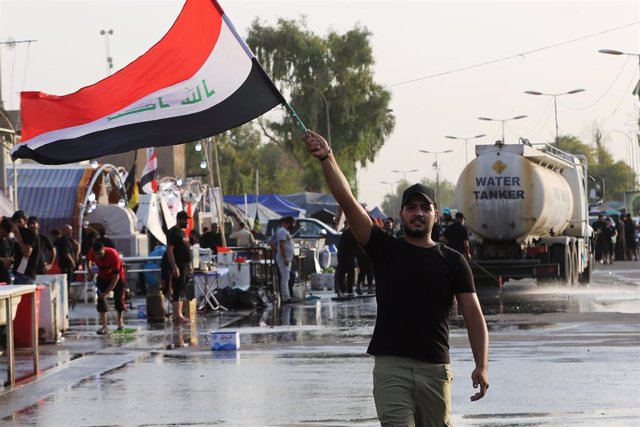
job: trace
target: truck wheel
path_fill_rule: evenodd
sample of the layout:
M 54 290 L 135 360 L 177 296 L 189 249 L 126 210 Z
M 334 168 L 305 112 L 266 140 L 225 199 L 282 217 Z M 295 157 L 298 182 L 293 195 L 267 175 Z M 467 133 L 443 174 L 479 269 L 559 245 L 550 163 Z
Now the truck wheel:
M 551 262 L 559 264 L 560 270 L 560 275 L 558 279 L 562 284 L 571 286 L 572 266 L 570 248 L 568 245 L 556 244 L 551 247 Z
M 584 270 L 579 276 L 578 280 L 580 284 L 586 285 L 590 283 L 591 283 L 592 279 L 593 272 L 593 268 L 595 264 L 595 258 L 593 253 L 590 253 L 586 268 Z
M 578 265 L 579 261 L 578 258 L 578 253 L 577 249 L 573 246 L 571 246 L 571 280 L 570 285 L 572 286 L 576 286 L 578 282 Z

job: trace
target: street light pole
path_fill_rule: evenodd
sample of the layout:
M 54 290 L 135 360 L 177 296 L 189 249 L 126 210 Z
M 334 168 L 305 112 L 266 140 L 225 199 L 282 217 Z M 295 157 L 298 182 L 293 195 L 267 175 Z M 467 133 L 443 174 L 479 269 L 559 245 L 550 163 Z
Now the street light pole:
M 468 156 L 468 141 L 472 139 L 475 139 L 480 138 L 486 136 L 486 134 L 480 134 L 475 136 L 469 137 L 463 137 L 449 136 L 445 136 L 445 138 L 457 140 L 464 140 L 465 142 L 465 161 L 467 165 L 469 163 Z
M 381 184 L 389 185 L 389 194 L 393 194 L 393 185 L 399 184 L 400 180 L 397 181 L 391 182 L 384 181 L 380 181 Z
M 615 55 L 636 56 L 638 59 L 638 66 L 640 72 L 640 54 L 636 53 L 628 53 L 610 49 L 601 49 L 600 48 L 599 53 Z M 639 96 L 640 99 L 640 80 L 639 80 L 632 93 Z
M 505 143 L 505 123 L 506 121 L 517 120 L 522 119 L 528 117 L 525 115 L 521 115 L 510 118 L 502 119 L 497 119 L 486 117 L 478 117 L 479 120 L 488 121 L 497 121 L 501 122 L 502 126 L 502 143 Z
M 406 182 L 406 177 L 408 173 L 418 172 L 418 169 L 414 169 L 410 170 L 391 170 L 391 172 L 403 174 L 403 178 Z
M 111 29 L 107 30 L 102 30 L 101 29 L 100 34 L 104 36 L 105 40 L 105 51 L 106 65 L 106 69 L 107 75 L 111 75 L 111 70 L 113 67 L 113 60 L 110 54 L 109 36 L 114 34 L 114 31 Z
M 419 150 L 420 152 L 428 154 L 434 154 L 435 157 L 434 168 L 436 171 L 436 192 L 435 196 L 437 202 L 439 199 L 439 187 L 440 183 L 439 176 L 439 167 L 440 165 L 438 161 L 438 155 L 452 152 L 453 150 L 449 149 L 448 150 L 438 151 Z
M 624 135 L 627 140 L 628 147 L 630 151 L 630 160 L 629 162 L 633 172 L 633 180 L 629 188 L 635 191 L 636 175 L 636 164 L 634 152 L 633 142 L 627 133 L 616 129 L 612 129 L 613 131 Z
M 556 137 L 555 139 L 556 143 L 556 147 L 559 143 L 559 128 L 558 124 L 557 103 L 557 97 L 559 96 L 570 95 L 586 91 L 583 89 L 575 89 L 567 92 L 558 93 L 550 94 L 544 93 L 537 91 L 526 91 L 523 93 L 527 94 L 541 96 L 549 96 L 553 97 L 554 105 L 555 119 L 555 123 Z

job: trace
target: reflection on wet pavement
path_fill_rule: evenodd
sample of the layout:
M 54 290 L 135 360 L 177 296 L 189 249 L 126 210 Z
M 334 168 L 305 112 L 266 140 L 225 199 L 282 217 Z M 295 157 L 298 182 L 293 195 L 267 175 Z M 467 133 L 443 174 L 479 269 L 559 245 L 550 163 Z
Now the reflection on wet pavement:
M 180 326 L 137 323 L 138 331 L 123 341 L 104 339 L 102 351 L 92 354 L 84 353 L 82 344 L 96 341 L 93 319 L 74 322 L 71 332 L 79 350 L 58 354 L 60 367 L 70 366 L 51 389 L 25 388 L 16 392 L 28 405 L 0 397 L 0 422 L 9 424 L 52 425 L 206 425 L 289 426 L 309 424 L 316 426 L 377 426 L 371 390 L 372 359 L 365 352 L 375 322 L 376 304 L 373 298 L 333 301 L 330 294 L 321 294 L 321 299 L 305 304 L 291 304 L 238 315 L 223 324 L 226 329 L 240 332 L 241 351 L 211 352 L 211 331 L 220 327 L 223 316 L 215 313 L 198 316 L 197 322 Z M 588 287 L 537 286 L 531 282 L 507 283 L 504 289 L 483 291 L 478 294 L 491 332 L 491 392 L 478 404 L 468 401 L 473 391 L 469 377 L 474 365 L 461 314 L 453 307 L 451 323 L 452 365 L 456 379 L 452 389 L 454 424 L 463 426 L 592 425 L 640 425 L 640 397 L 637 392 L 639 321 L 640 286 L 630 282 L 631 272 L 623 278 L 600 271 L 597 282 Z

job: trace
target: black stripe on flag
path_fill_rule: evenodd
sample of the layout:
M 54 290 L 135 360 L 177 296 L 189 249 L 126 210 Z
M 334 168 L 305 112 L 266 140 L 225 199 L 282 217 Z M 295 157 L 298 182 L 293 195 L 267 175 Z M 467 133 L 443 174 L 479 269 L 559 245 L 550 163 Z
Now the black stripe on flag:
M 14 158 L 30 158 L 42 164 L 63 164 L 81 161 L 152 146 L 166 146 L 180 144 L 216 135 L 248 122 L 270 110 L 284 101 L 282 97 L 255 58 L 252 61 L 252 68 L 247 78 L 234 94 L 214 107 L 198 113 L 128 125 L 88 134 L 77 138 L 53 141 L 32 151 L 26 144 L 21 145 L 13 155 Z

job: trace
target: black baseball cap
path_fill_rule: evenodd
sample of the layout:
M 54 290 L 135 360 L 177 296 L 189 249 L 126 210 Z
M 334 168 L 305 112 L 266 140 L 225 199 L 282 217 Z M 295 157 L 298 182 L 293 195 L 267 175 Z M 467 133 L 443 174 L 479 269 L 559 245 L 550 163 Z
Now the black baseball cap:
M 428 202 L 428 203 L 436 205 L 434 193 L 433 189 L 430 188 L 422 184 L 418 183 L 411 186 L 404 191 L 402 197 L 402 202 L 401 207 L 403 207 L 413 195 L 417 194 L 423 196 Z
M 177 213 L 176 218 L 179 219 L 189 219 L 190 217 L 186 211 L 181 211 Z

